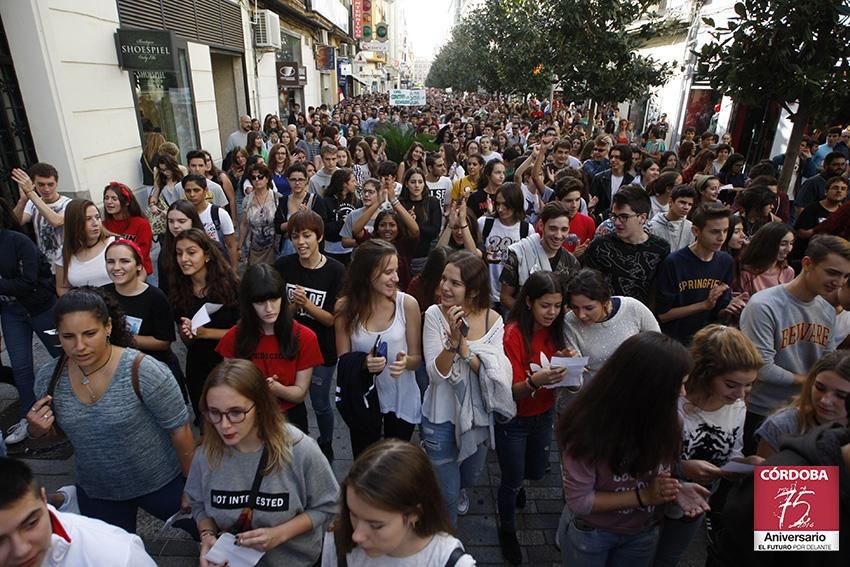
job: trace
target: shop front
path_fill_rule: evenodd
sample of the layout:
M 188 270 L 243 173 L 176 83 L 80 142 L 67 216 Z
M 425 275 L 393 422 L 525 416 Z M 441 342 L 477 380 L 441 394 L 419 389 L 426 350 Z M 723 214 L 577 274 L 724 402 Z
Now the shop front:
M 282 31 L 281 36 L 281 49 L 276 52 L 276 70 L 279 107 L 279 116 L 284 122 L 293 110 L 297 103 L 302 112 L 306 112 L 304 88 L 307 84 L 307 70 L 303 62 L 301 43 L 301 37 Z
M 200 147 L 187 53 L 185 41 L 176 40 L 172 32 L 163 30 L 156 31 L 119 29 L 116 35 L 120 67 L 129 72 L 138 121 L 143 140 L 151 133 L 160 133 L 164 138 L 177 144 L 179 148 L 195 148 Z

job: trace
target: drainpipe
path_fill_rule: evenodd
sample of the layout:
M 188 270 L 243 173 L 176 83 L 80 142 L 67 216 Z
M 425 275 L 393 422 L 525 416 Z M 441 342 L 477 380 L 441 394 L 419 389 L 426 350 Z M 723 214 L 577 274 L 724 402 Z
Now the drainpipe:
M 700 14 L 705 0 L 693 0 L 691 5 L 690 22 L 686 42 L 683 61 L 687 61 L 682 91 L 676 110 L 676 118 L 672 122 L 675 126 L 675 131 L 672 133 L 670 147 L 675 147 L 680 138 L 680 133 L 682 132 L 686 115 L 684 107 L 686 103 L 693 80 L 697 58 L 691 51 L 696 48 L 697 39 L 701 21 Z

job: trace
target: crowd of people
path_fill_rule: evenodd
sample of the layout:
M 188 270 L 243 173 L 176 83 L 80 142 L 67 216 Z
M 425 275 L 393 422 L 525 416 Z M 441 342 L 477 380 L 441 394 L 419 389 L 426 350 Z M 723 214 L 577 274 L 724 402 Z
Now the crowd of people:
M 677 148 L 668 150 L 669 125 L 663 115 L 638 136 L 612 107 L 595 116 L 549 101 L 507 102 L 481 95 L 457 96 L 431 92 L 428 107 L 392 108 L 381 94 L 258 120 L 244 115 L 228 141 L 220 168 L 204 148 L 179 149 L 156 132 L 148 133 L 141 161 L 146 188 L 139 192 L 118 181 L 105 186 L 98 202 L 59 195 L 57 169 L 44 162 L 12 173 L 21 193 L 17 203 L 0 202 L 0 320 L 20 399 L 20 415 L 0 447 L 64 434 L 75 448 L 75 484 L 48 495 L 26 464 L 0 457 L 0 561 L 3 565 L 76 564 L 74 556 L 109 565 L 153 565 L 135 534 L 139 508 L 165 521 L 180 510 L 192 517 L 177 524 L 199 541 L 201 566 L 221 564 L 234 544 L 264 565 L 475 565 L 454 531 L 492 449 L 499 460 L 498 539 L 506 563 L 523 563 L 516 513 L 527 504 L 525 482 L 544 478 L 557 442 L 565 503 L 557 533 L 564 566 L 676 566 L 704 524 L 711 565 L 736 566 L 751 554 L 752 481 L 746 470 L 776 460 L 850 468 L 850 314 L 850 205 L 847 201 L 848 132 L 830 128 L 825 144 L 807 137 L 788 192 L 778 189 L 778 159 L 746 165 L 729 137 L 687 129 Z M 347 427 L 354 463 L 340 484 L 334 474 L 334 402 Z M 427 143 L 413 142 L 398 163 L 387 158 L 386 128 L 429 134 Z M 34 369 L 34 334 L 55 360 Z M 801 559 L 800 565 L 839 565 L 836 553 Z M 842 486 L 841 519 L 850 522 L 846 487 Z M 310 437 L 307 395 L 319 435 Z M 172 348 L 179 336 L 185 347 L 185 361 Z

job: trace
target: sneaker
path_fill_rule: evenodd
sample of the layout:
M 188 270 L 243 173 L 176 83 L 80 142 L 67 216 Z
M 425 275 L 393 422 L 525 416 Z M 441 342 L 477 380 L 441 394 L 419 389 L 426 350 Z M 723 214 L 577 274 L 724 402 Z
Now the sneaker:
M 468 494 L 466 489 L 461 489 L 459 495 L 457 503 L 457 511 L 458 515 L 464 515 L 468 513 L 470 505 Z
M 28 438 L 28 423 L 26 419 L 22 419 L 9 429 L 5 438 L 6 445 L 18 444 Z
M 527 503 L 527 496 L 524 487 L 521 487 L 517 493 L 515 501 L 515 507 L 520 510 L 524 509 Z
M 511 565 L 518 565 L 522 564 L 522 554 L 520 545 L 517 538 L 516 532 L 513 530 L 499 529 L 499 541 L 504 559 Z
M 58 509 L 61 512 L 80 514 L 76 488 L 75 484 L 61 487 L 56 492 L 64 497 L 64 501 Z

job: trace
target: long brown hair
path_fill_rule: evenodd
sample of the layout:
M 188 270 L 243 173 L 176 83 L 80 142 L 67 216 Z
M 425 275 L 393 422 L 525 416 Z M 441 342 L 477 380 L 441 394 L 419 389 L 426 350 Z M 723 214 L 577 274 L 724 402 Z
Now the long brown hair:
M 277 152 L 282 148 L 286 150 L 287 156 L 282 164 L 282 171 L 285 172 L 291 164 L 291 153 L 286 145 L 281 143 L 273 145 L 269 153 L 268 167 L 273 172 L 275 172 L 278 164 Z
M 236 305 L 238 301 L 238 280 L 236 275 L 218 247 L 209 237 L 205 231 L 195 228 L 191 228 L 182 232 L 174 240 L 174 245 L 183 240 L 190 240 L 199 246 L 208 259 L 206 266 L 207 273 L 206 280 L 205 298 L 211 301 L 229 306 Z M 174 306 L 181 311 L 190 310 L 196 299 L 193 290 L 191 278 L 180 273 L 173 276 L 170 297 Z
M 422 449 L 408 442 L 388 439 L 372 445 L 357 458 L 340 488 L 340 510 L 333 527 L 334 537 L 339 565 L 343 563 L 343 558 L 357 546 L 353 540 L 354 529 L 347 501 L 347 492 L 350 488 L 371 507 L 408 516 L 417 515 L 410 528 L 420 539 L 440 533 L 454 533 L 444 501 L 439 495 L 440 490 L 432 464 Z
M 372 239 L 357 247 L 347 270 L 344 287 L 340 296 L 343 300 L 340 309 L 335 313 L 335 317 L 342 318 L 345 322 L 347 329 L 353 333 L 358 323 L 367 321 L 371 313 L 371 301 L 374 294 L 372 287 L 372 281 L 389 260 L 390 256 L 398 254 L 394 245 L 382 239 Z
M 257 436 L 268 450 L 268 464 L 263 473 L 267 475 L 282 468 L 291 461 L 294 441 L 285 425 L 285 420 L 268 390 L 264 376 L 254 363 L 246 360 L 233 358 L 222 361 L 210 373 L 206 379 L 199 402 L 199 409 L 202 414 L 207 410 L 207 394 L 211 388 L 221 386 L 229 387 L 252 402 Z M 205 453 L 211 469 L 217 468 L 227 449 L 213 424 L 204 418 L 203 423 L 204 433 L 201 446 Z
M 157 168 L 157 175 L 155 180 L 157 188 L 161 189 L 166 185 L 167 181 L 164 172 L 167 170 L 171 172 L 171 181 L 176 184 L 182 179 L 183 175 L 178 163 L 170 154 L 160 153 L 158 159 L 156 166 Z M 160 164 L 164 165 L 166 167 L 160 168 Z
M 843 350 L 837 350 L 823 357 L 811 368 L 803 385 L 800 395 L 795 398 L 789 406 L 799 406 L 798 418 L 799 434 L 803 434 L 818 425 L 816 418 L 816 411 L 812 399 L 812 393 L 816 377 L 823 372 L 833 372 L 850 383 L 850 352 Z M 845 408 L 848 404 L 845 400 Z
M 86 212 L 89 207 L 93 207 L 100 213 L 95 204 L 91 201 L 87 199 L 73 199 L 67 205 L 65 211 L 63 254 L 63 261 L 66 277 L 70 266 L 71 258 L 80 250 L 89 246 L 87 242 L 86 219 Z M 101 226 L 100 242 L 113 235 L 103 226 Z
M 369 143 L 364 140 L 355 145 L 364 152 L 364 155 L 371 177 L 378 177 L 378 163 L 376 159 Z

